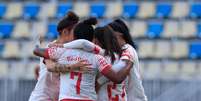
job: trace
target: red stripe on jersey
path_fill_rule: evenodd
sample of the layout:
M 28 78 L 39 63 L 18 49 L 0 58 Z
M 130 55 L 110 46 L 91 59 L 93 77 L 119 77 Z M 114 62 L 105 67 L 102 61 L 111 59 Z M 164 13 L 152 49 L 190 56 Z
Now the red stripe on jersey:
M 44 57 L 45 59 L 49 59 L 50 58 L 49 55 L 49 48 L 44 50 L 46 51 L 45 52 Z
M 120 55 L 122 56 L 120 57 L 127 56 L 130 61 L 131 57 L 129 54 L 123 53 L 125 54 Z
M 112 89 L 116 89 L 117 85 L 115 84 L 113 85 L 108 85 L 107 87 L 108 97 L 109 101 L 119 101 L 119 96 L 117 95 L 114 96 L 116 97 L 112 97 Z
M 107 72 L 113 67 L 109 64 L 101 68 L 100 72 L 104 75 L 108 73 Z

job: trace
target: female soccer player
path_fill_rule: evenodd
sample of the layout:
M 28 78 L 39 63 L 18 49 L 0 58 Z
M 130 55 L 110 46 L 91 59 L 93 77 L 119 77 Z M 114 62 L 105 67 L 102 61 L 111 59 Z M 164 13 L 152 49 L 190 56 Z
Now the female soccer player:
M 58 101 L 59 87 L 59 74 L 55 73 L 48 72 L 44 63 L 43 64 L 43 60 L 41 57 L 40 62 L 40 71 L 38 80 L 36 85 L 30 96 L 29 101 Z M 79 19 L 79 17 L 75 14 L 72 12 L 68 12 L 68 14 L 58 23 L 57 30 L 59 32 L 59 36 L 57 40 L 52 43 L 65 43 L 68 41 L 66 40 L 71 41 L 73 37 L 68 33 L 72 33 L 72 30 L 77 23 L 78 23 Z
M 135 49 L 136 48 L 132 40 L 131 36 L 129 32 L 129 30 L 125 23 L 120 19 L 116 19 L 118 20 L 115 20 L 111 23 L 109 24 L 115 32 L 115 36 L 116 35 L 119 42 L 122 47 L 123 50 L 124 48 L 123 54 L 128 55 L 133 57 L 128 58 L 126 58 L 134 63 L 133 67 L 130 72 L 128 83 L 127 94 L 128 92 L 128 101 L 147 101 L 147 97 L 146 97 L 142 83 L 142 79 L 140 73 L 139 61 L 137 53 Z
M 130 34 L 128 29 L 126 25 L 122 20 L 118 19 L 109 24 L 115 32 L 116 37 L 117 36 L 119 44 L 120 44 L 123 50 L 122 56 L 126 59 L 133 62 L 134 64 L 134 66 L 131 71 L 129 77 L 128 86 L 127 84 L 128 101 L 147 101 L 147 98 L 144 92 L 144 89 L 142 85 L 142 80 L 140 74 L 139 62 L 137 53 L 135 49 L 135 46 L 133 42 Z M 77 40 L 63 45 L 59 45 L 57 46 L 62 46 L 68 48 L 82 48 L 89 51 L 95 50 L 94 52 L 103 54 L 105 52 L 102 50 L 99 49 L 101 48 L 98 48 L 91 43 L 90 43 L 85 40 Z M 115 93 L 110 94 L 113 95 L 115 95 Z M 104 96 L 100 97 L 103 98 Z M 105 93 L 100 94 L 101 95 Z M 113 88 L 115 88 L 114 86 Z
M 127 74 L 130 70 L 132 66 L 132 62 L 126 61 L 124 62 L 129 65 L 127 65 L 122 69 L 118 72 L 113 71 L 111 65 L 107 63 L 105 59 L 101 56 L 99 55 L 95 55 L 81 50 L 63 49 L 56 48 L 42 49 L 38 48 L 35 50 L 35 54 L 39 56 L 42 56 L 47 58 L 54 59 L 58 60 L 58 62 L 62 63 L 71 63 L 71 64 L 78 60 L 83 59 L 87 60 L 85 61 L 91 63 L 92 63 L 93 69 L 92 73 L 87 73 L 83 74 L 79 72 L 72 72 L 59 76 L 61 77 L 60 94 L 60 100 L 63 101 L 92 101 L 96 100 L 96 94 L 94 88 L 95 79 L 95 75 L 97 75 L 97 69 L 104 75 L 110 79 L 111 80 L 117 83 L 121 83 L 125 78 L 128 74 Z M 77 39 L 86 39 L 91 41 L 93 39 L 91 38 L 89 39 L 90 34 L 94 34 L 89 32 L 87 29 L 92 30 L 93 28 L 92 26 L 87 27 L 89 23 L 88 21 L 88 23 L 84 21 L 84 22 L 77 25 L 74 31 L 74 34 Z M 77 80 L 76 80 L 74 76 L 78 76 Z M 75 87 L 77 88 L 75 90 L 74 86 Z M 113 67 L 115 66 L 114 64 Z

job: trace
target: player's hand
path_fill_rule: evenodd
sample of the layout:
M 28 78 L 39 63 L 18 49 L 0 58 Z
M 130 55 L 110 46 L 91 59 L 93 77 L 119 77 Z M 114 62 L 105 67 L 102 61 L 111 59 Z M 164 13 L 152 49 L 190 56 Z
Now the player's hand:
M 51 44 L 49 44 L 48 47 L 58 47 L 63 48 L 63 44 L 53 43 Z
M 84 72 L 88 72 L 92 71 L 92 69 L 91 64 L 86 63 L 86 61 L 84 60 L 82 60 L 73 65 L 73 69 L 75 69 L 75 70 L 83 73 Z

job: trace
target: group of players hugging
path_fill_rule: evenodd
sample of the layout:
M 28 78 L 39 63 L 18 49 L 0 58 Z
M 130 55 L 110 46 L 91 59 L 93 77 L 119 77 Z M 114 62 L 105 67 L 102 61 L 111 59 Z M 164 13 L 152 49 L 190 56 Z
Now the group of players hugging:
M 108 24 L 104 26 L 98 27 L 94 27 L 98 22 L 95 17 L 90 17 L 87 19 L 80 21 L 78 16 L 74 12 L 70 11 L 59 21 L 57 26 L 57 30 L 59 34 L 58 38 L 54 41 L 49 43 L 46 47 L 41 48 L 40 44 L 36 44 L 35 48 L 33 52 L 36 56 L 40 57 L 40 68 L 39 77 L 36 85 L 30 96 L 29 101 L 147 101 L 147 98 L 144 92 L 140 70 L 138 56 L 136 51 L 136 47 L 133 42 L 127 26 L 123 20 L 117 19 Z

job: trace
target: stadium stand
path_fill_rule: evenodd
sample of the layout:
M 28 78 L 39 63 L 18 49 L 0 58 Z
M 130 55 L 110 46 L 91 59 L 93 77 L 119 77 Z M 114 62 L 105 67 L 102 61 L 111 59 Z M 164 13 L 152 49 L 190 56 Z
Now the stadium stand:
M 77 13 L 82 19 L 91 16 L 95 16 L 99 18 L 99 22 L 98 26 L 102 26 L 107 24 L 117 17 L 122 17 L 127 22 L 133 39 L 136 43 L 138 47 L 137 51 L 139 55 L 142 76 L 145 80 L 145 84 L 151 80 L 173 80 L 178 79 L 191 80 L 197 78 L 201 79 L 201 40 L 200 42 L 201 34 L 201 2 L 198 0 L 155 0 L 125 0 L 124 2 L 117 0 L 118 1 L 108 0 L 95 0 L 90 2 L 87 0 L 71 0 L 67 2 L 64 0 L 56 0 L 52 3 L 51 0 L 1 0 L 0 5 L 0 89 L 2 88 L 1 81 L 2 78 L 13 76 L 17 78 L 28 80 L 34 80 L 34 68 L 38 63 L 39 59 L 33 55 L 32 50 L 34 46 L 33 39 L 38 35 L 45 38 L 43 44 L 44 48 L 50 40 L 51 41 L 58 37 L 58 33 L 56 29 L 57 23 L 61 17 L 65 16 L 66 12 L 71 10 Z M 154 95 L 152 91 L 148 92 L 148 97 L 151 101 L 153 100 L 152 96 L 157 97 L 161 92 Z M 160 87 L 165 81 L 157 85 L 153 85 L 150 87 Z M 18 99 L 17 101 L 27 101 L 27 99 L 25 100 Z M 145 88 L 145 90 L 151 90 L 149 88 Z M 169 87 L 165 84 L 164 88 Z M 14 72 L 11 74 L 7 73 L 9 72 Z M 0 98 L 2 95 L 0 91 Z M 191 100 L 194 101 L 200 101 L 198 100 Z

